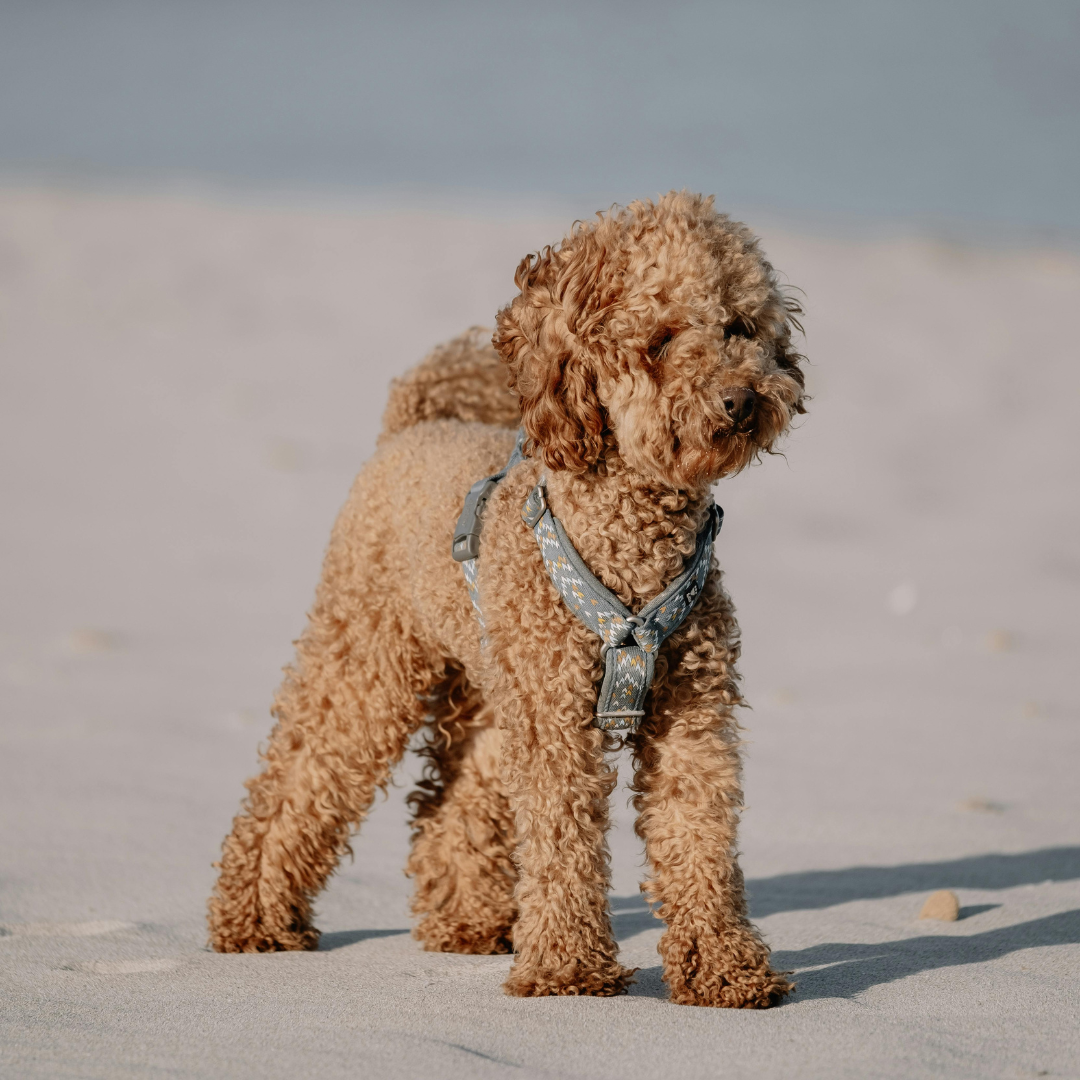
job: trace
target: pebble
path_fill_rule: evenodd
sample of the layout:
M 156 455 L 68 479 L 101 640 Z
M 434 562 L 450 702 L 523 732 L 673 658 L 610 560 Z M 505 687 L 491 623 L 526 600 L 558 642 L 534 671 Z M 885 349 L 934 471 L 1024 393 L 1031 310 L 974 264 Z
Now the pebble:
M 958 807 L 962 810 L 978 813 L 1003 813 L 1005 809 L 1004 805 L 982 797 L 971 797 L 961 802 Z
M 925 902 L 919 915 L 919 919 L 930 919 L 942 921 L 958 921 L 960 906 L 956 894 L 950 890 L 939 890 L 930 895 Z
M 80 628 L 71 633 L 67 639 L 67 645 L 73 653 L 83 655 L 107 653 L 116 651 L 120 646 L 120 640 L 116 635 L 107 631 L 95 628 Z

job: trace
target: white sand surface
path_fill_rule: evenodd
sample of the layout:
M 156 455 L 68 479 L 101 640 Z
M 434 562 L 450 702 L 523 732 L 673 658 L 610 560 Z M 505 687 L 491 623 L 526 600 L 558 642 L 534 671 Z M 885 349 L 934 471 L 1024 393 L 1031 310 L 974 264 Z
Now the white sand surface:
M 767 251 L 805 295 L 812 410 L 778 457 L 717 489 L 728 516 L 718 549 L 744 624 L 748 799 L 742 841 L 754 915 L 800 988 L 784 1006 L 764 1013 L 693 1009 L 667 1003 L 654 951 L 660 928 L 636 893 L 642 870 L 622 791 L 615 802 L 613 914 L 626 960 L 642 971 L 623 999 L 508 999 L 499 989 L 509 958 L 425 954 L 408 935 L 404 793 L 417 762 L 407 761 L 318 905 L 323 947 L 316 953 L 221 957 L 206 950 L 203 913 L 217 851 L 269 726 L 268 701 L 311 597 L 329 527 L 356 470 L 372 449 L 389 377 L 509 298 L 517 258 L 562 234 L 568 218 L 307 208 L 161 194 L 127 195 L 8 187 L 0 191 L 0 575 L 0 816 L 0 1075 L 7 1077 L 752 1077 L 1080 1077 L 1080 717 L 1076 673 L 1079 576 L 1078 451 L 1080 263 L 1058 252 L 998 252 L 912 240 L 839 241 L 765 230 Z M 927 893 L 956 889 L 962 919 L 950 924 L 915 921 Z

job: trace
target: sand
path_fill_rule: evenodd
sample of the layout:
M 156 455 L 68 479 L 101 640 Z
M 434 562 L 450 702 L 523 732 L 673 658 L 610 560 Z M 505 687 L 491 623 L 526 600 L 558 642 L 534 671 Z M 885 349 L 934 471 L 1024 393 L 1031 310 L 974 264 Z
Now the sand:
M 636 893 L 642 870 L 623 791 L 615 799 L 613 911 L 625 961 L 642 969 L 629 997 L 513 1000 L 500 992 L 509 958 L 425 954 L 409 936 L 404 795 L 417 762 L 407 760 L 318 905 L 324 943 L 319 953 L 224 957 L 206 951 L 203 912 L 217 850 L 269 725 L 268 700 L 309 605 L 327 532 L 357 467 L 371 452 L 389 377 L 508 298 L 517 258 L 560 234 L 572 215 L 330 207 L 166 193 L 126 193 L 0 188 L 0 460 L 2 464 L 0 655 L 0 1075 L 15 1077 L 703 1077 L 1080 1077 L 1080 714 L 1075 678 L 1080 557 L 1077 501 L 1080 262 L 1057 251 L 999 251 L 914 239 L 841 240 L 765 228 L 767 251 L 805 295 L 812 410 L 779 456 L 716 490 L 728 516 L 717 548 L 744 624 L 748 807 L 741 836 L 754 916 L 800 989 L 783 1007 L 763 1013 L 686 1009 L 666 1002 L 655 950 L 660 928 Z M 926 897 L 951 888 L 962 906 L 957 922 L 917 920 Z

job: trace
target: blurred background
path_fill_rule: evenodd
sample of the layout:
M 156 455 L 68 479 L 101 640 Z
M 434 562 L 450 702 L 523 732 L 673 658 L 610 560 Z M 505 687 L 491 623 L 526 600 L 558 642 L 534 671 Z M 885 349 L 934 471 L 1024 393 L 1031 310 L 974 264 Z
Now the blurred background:
M 157 1052 L 196 1075 L 300 1075 L 281 1018 L 244 982 L 243 1039 L 228 1030 L 236 1005 L 204 945 L 202 914 L 216 855 L 270 724 L 269 701 L 311 598 L 332 520 L 374 442 L 389 379 L 511 298 L 516 262 L 602 207 L 683 187 L 717 194 L 718 206 L 749 222 L 804 307 L 811 407 L 777 456 L 716 489 L 728 515 L 717 551 L 743 623 L 748 804 L 742 838 L 754 914 L 792 968 L 815 943 L 908 940 L 920 889 L 957 887 L 970 915 L 956 932 L 1051 949 L 1079 939 L 1033 921 L 1077 904 L 1080 718 L 1074 677 L 1080 574 L 1076 411 L 1080 389 L 1080 5 L 1074 2 L 455 3 L 3 0 L 0 20 L 0 948 L 11 951 L 8 1046 L 23 1075 L 143 1075 Z M 785 1075 L 843 1075 L 823 1064 L 848 1027 L 865 1075 L 882 1074 L 883 1045 L 902 1076 L 917 1076 L 923 1022 L 990 1076 L 1076 1044 L 1036 1024 L 1076 969 L 1052 958 L 1030 986 L 997 952 L 978 954 L 979 1018 L 952 1009 L 964 954 L 905 946 L 903 972 L 936 971 L 905 996 L 897 973 L 837 964 L 800 978 L 811 999 L 860 995 L 867 1012 L 821 1011 Z M 319 904 L 320 924 L 337 944 L 317 976 L 295 964 L 280 1004 L 313 1029 L 364 991 L 366 972 L 436 962 L 410 953 L 404 792 L 419 766 L 410 759 Z M 636 995 L 661 997 L 652 928 L 636 891 L 643 870 L 624 791 L 615 797 L 614 892 L 629 960 L 646 968 Z M 610 1013 L 630 1026 L 609 1045 L 553 1027 L 584 1068 L 665 1069 L 677 1047 L 666 1035 L 642 1049 L 638 1013 Z M 685 1020 L 677 1042 L 688 1077 L 712 1052 L 705 1020 Z M 303 1053 L 339 1052 L 324 1075 L 346 1075 L 357 1045 L 337 1031 Z M 462 1045 L 482 1045 L 469 991 L 445 1032 Z M 392 1026 L 402 1005 L 374 982 L 363 1008 Z M 910 1010 L 903 1039 L 879 1034 L 880 1008 Z M 194 1000 L 207 1016 L 195 1050 L 181 1028 Z M 418 1060 L 390 1040 L 382 1074 Z M 752 1032 L 731 1059 L 759 1071 Z
M 96 0 L 92 3 L 7 0 L 0 15 L 0 155 L 8 174 L 172 183 L 182 179 L 355 194 L 358 189 L 440 197 L 463 192 L 510 197 L 585 197 L 589 208 L 679 186 L 718 192 L 725 206 L 925 225 L 1049 236 L 1078 233 L 1080 10 L 1071 0 L 907 2 L 623 3 L 401 3 Z

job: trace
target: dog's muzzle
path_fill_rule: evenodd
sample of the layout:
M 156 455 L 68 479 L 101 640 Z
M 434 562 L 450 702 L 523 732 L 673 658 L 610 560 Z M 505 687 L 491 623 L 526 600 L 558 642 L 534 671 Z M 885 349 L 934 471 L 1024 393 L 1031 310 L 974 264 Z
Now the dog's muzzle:
M 756 396 L 753 390 L 746 388 L 733 388 L 725 391 L 722 402 L 725 411 L 735 429 L 745 429 L 753 418 L 756 406 Z

